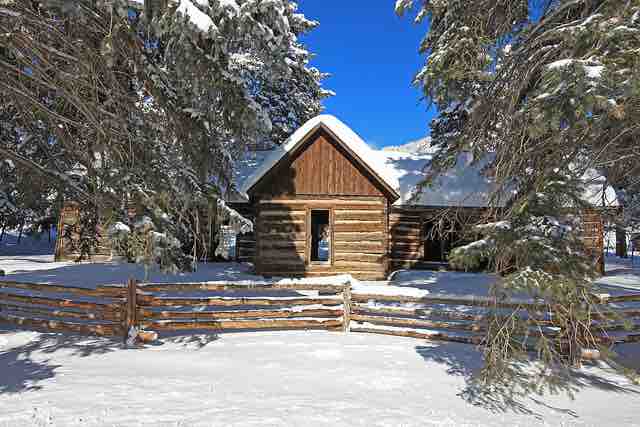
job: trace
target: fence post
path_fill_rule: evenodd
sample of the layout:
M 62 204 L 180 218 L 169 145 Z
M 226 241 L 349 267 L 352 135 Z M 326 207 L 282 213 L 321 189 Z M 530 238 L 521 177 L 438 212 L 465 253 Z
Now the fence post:
M 344 285 L 343 292 L 343 299 L 344 303 L 343 314 L 343 332 L 350 332 L 351 304 L 351 281 Z
M 126 298 L 126 302 L 125 325 L 124 338 L 125 342 L 128 340 L 130 331 L 132 327 L 137 327 L 137 283 L 135 279 L 129 279 L 127 285 Z

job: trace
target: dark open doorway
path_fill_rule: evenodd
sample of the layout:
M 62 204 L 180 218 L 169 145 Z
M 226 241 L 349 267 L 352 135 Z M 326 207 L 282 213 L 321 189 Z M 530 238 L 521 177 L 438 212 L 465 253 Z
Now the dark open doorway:
M 438 228 L 438 223 L 434 221 L 425 221 L 423 235 L 424 243 L 424 260 L 428 262 L 444 263 L 448 261 L 448 257 L 451 250 L 461 242 L 460 228 L 453 224 L 449 224 L 444 227 Z
M 310 223 L 311 227 L 311 239 L 310 262 L 322 262 L 326 263 L 330 262 L 331 258 L 330 229 L 330 210 L 312 210 L 311 213 Z

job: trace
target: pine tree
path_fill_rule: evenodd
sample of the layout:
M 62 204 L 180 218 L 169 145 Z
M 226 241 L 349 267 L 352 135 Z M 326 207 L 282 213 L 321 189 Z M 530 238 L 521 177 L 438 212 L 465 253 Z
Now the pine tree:
M 293 130 L 321 110 L 321 100 L 330 95 L 320 84 L 325 75 L 308 66 L 310 54 L 298 41 L 298 36 L 316 27 L 318 23 L 309 21 L 297 12 L 297 6 L 287 0 L 275 2 L 241 1 L 181 2 L 178 8 L 167 8 L 157 11 L 152 20 L 141 18 L 140 29 L 158 48 L 145 50 L 146 72 L 152 82 L 145 86 L 151 95 L 153 107 L 174 118 L 187 121 L 189 126 L 176 128 L 175 143 L 180 144 L 186 167 L 178 167 L 177 178 L 171 185 L 182 187 L 176 203 L 167 205 L 175 217 L 186 218 L 193 215 L 183 227 L 180 240 L 195 254 L 207 254 L 209 236 L 197 232 L 205 218 L 191 212 L 207 211 L 217 225 L 227 220 L 245 227 L 245 222 L 233 220 L 239 216 L 222 202 L 223 197 L 234 190 L 233 169 L 237 161 L 244 157 L 248 142 L 268 140 L 278 143 Z M 210 199 L 217 200 L 212 206 Z
M 484 170 L 496 186 L 491 203 L 498 208 L 491 216 L 501 221 L 476 226 L 470 233 L 483 233 L 483 239 L 453 251 L 451 262 L 461 268 L 473 268 L 486 261 L 505 277 L 492 289 L 497 301 L 525 291 L 547 308 L 562 333 L 554 335 L 532 316 L 527 320 L 505 315 L 496 307 L 484 344 L 485 366 L 478 384 L 493 391 L 502 391 L 511 403 L 517 391 L 529 392 L 570 384 L 571 368 L 580 364 L 581 349 L 598 347 L 605 356 L 608 348 L 592 338 L 598 327 L 590 321 L 598 309 L 589 295 L 594 266 L 580 239 L 580 213 L 599 205 L 598 201 L 585 200 L 584 193 L 589 177 L 603 173 L 613 185 L 632 193 L 640 175 L 640 157 L 635 140 L 640 136 L 640 62 L 636 51 L 640 46 L 640 4 L 637 0 L 489 1 L 442 0 L 436 1 L 397 0 L 396 11 L 402 15 L 415 7 L 417 22 L 429 21 L 429 30 L 419 50 L 427 56 L 425 67 L 417 74 L 416 84 L 423 88 L 425 95 L 443 109 L 449 108 L 442 119 L 433 123 L 436 134 L 448 134 L 437 162 L 436 174 L 450 167 L 455 156 L 464 151 L 473 152 L 476 161 L 490 162 Z M 522 372 L 522 362 L 530 349 L 535 349 L 544 367 L 535 378 Z M 535 340 L 527 333 L 533 326 L 542 333 Z M 464 109 L 464 118 L 456 113 Z
M 131 9 L 127 1 L 62 0 L 49 2 L 9 0 L 0 9 L 0 113 L 3 135 L 10 136 L 0 140 L 0 160 L 8 159 L 20 170 L 43 178 L 36 191 L 51 195 L 47 200 L 58 201 L 64 196 L 82 202 L 82 210 L 93 210 L 105 225 L 128 222 L 126 207 L 133 203 L 138 209 L 134 223 L 147 217 L 153 224 L 143 241 L 163 247 L 172 254 L 184 254 L 173 261 L 164 252 L 154 257 L 167 269 L 172 270 L 193 264 L 194 259 L 208 256 L 203 211 L 218 225 L 229 220 L 241 228 L 251 226 L 221 201 L 233 185 L 233 169 L 237 160 L 243 156 L 248 142 L 278 137 L 319 110 L 321 99 L 330 94 L 321 88 L 322 73 L 308 66 L 309 53 L 299 44 L 297 36 L 316 27 L 316 23 L 306 20 L 289 0 L 273 1 L 148 2 L 142 12 Z M 288 108 L 283 99 L 300 99 Z

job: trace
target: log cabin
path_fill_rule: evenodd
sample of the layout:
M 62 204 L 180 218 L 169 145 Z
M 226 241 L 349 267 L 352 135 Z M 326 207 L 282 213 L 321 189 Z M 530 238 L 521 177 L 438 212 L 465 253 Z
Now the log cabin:
M 348 127 L 332 116 L 319 116 L 303 125 L 280 147 L 270 152 L 240 186 L 246 205 L 241 213 L 250 215 L 254 221 L 255 231 L 252 236 L 241 237 L 238 241 L 238 253 L 241 257 L 253 255 L 256 273 L 267 276 L 277 275 L 316 276 L 349 273 L 362 278 L 384 278 L 389 267 L 389 209 L 400 197 L 397 180 L 383 161 Z M 241 207 L 242 201 L 233 206 Z
M 237 178 L 240 191 L 233 200 L 235 208 L 255 222 L 254 233 L 237 237 L 237 260 L 254 263 L 256 273 L 267 276 L 319 276 L 349 273 L 360 279 L 384 279 L 392 271 L 403 268 L 423 268 L 446 267 L 448 254 L 453 247 L 466 243 L 462 231 L 465 222 L 473 222 L 500 209 L 499 202 L 493 206 L 490 195 L 494 189 L 490 179 L 482 172 L 483 162 L 473 162 L 471 154 L 460 155 L 454 168 L 438 178 L 433 185 L 416 191 L 433 157 L 434 152 L 412 153 L 372 149 L 349 127 L 333 116 L 321 115 L 304 124 L 282 145 L 271 151 L 255 152 Z M 595 211 L 584 214 L 585 244 L 596 259 L 600 270 L 604 270 L 602 215 Z M 603 190 L 611 193 L 609 188 L 602 189 L 599 183 L 588 187 L 590 200 L 598 200 Z
M 385 279 L 391 271 L 404 268 L 446 268 L 448 253 L 455 247 L 465 243 L 464 225 L 496 212 L 501 206 L 492 202 L 490 196 L 494 189 L 490 178 L 483 173 L 484 162 L 474 162 L 471 154 L 460 155 L 455 166 L 435 180 L 432 185 L 417 191 L 435 153 L 428 149 L 420 153 L 411 153 L 400 150 L 374 150 L 343 122 L 330 115 L 321 115 L 310 120 L 288 138 L 283 144 L 271 149 L 252 148 L 236 172 L 236 191 L 229 193 L 227 199 L 230 205 L 256 225 L 252 233 L 237 236 L 233 258 L 237 261 L 253 263 L 257 274 L 267 276 L 315 277 L 348 273 L 359 279 L 370 280 Z M 604 270 L 602 213 L 595 210 L 583 215 L 586 247 L 596 259 L 600 270 Z M 589 194 L 584 195 L 593 202 L 616 194 L 597 177 L 594 184 L 587 186 Z M 65 259 L 64 242 L 59 241 L 56 254 L 57 259 Z M 68 220 L 62 216 L 61 224 Z

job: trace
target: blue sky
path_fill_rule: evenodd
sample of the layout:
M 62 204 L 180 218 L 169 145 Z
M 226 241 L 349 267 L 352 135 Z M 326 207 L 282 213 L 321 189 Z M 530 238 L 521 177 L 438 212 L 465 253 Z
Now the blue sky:
M 423 137 L 429 133 L 429 123 L 436 111 L 427 112 L 427 103 L 420 100 L 422 93 L 411 85 L 413 77 L 423 64 L 423 60 L 418 53 L 418 46 L 426 31 L 426 25 L 415 26 L 411 16 L 399 17 L 394 14 L 394 0 L 351 1 L 339 0 L 299 0 L 299 10 L 309 18 L 320 21 L 320 27 L 304 37 L 303 41 L 311 51 L 317 55 L 312 64 L 321 70 L 332 74 L 323 86 L 336 92 L 336 96 L 325 102 L 326 112 L 335 115 L 350 126 L 370 144 L 378 147 L 400 144 Z

